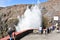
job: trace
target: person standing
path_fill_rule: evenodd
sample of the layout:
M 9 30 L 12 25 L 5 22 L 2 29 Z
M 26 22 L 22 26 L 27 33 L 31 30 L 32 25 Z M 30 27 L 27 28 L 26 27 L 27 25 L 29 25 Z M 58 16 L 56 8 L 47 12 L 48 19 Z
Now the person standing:
M 47 32 L 49 35 L 50 31 L 49 28 L 47 28 Z
M 8 30 L 8 35 L 10 36 L 10 40 L 14 40 L 12 36 L 13 31 L 11 27 L 9 27 Z
M 39 31 L 41 34 L 42 27 L 39 27 Z

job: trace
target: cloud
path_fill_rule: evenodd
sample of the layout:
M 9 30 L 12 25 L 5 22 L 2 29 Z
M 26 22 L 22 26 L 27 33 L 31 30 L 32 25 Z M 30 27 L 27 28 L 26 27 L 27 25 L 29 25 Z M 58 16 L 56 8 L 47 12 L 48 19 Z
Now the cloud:
M 0 6 L 5 6 L 6 4 L 7 3 L 11 1 L 12 0 L 0 0 Z
M 0 0 L 1 3 L 6 2 L 12 1 L 10 0 Z
M 34 4 L 38 1 L 36 0 L 0 0 L 0 7 L 4 7 L 17 4 Z M 38 0 L 41 2 L 46 2 L 48 0 Z

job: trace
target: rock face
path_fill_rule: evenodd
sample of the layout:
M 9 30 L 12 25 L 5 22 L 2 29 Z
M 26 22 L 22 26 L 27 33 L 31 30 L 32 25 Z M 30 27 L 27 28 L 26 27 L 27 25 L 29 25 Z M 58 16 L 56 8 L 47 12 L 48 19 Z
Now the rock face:
M 8 27 L 14 27 L 14 25 L 17 25 L 18 22 L 17 16 L 20 16 L 24 14 L 24 11 L 26 10 L 27 7 L 27 5 L 30 6 L 30 4 L 20 4 L 20 5 L 13 5 L 13 6 L 5 7 L 3 8 L 2 7 L 0 8 L 0 28 L 1 30 L 0 30 L 0 34 L 1 35 L 0 38 L 3 37 L 7 35 L 7 30 L 8 30 Z M 2 29 L 1 28 L 2 28 Z
M 49 15 L 49 13 L 50 13 L 54 14 L 52 13 L 57 14 L 54 12 L 59 12 L 60 10 L 60 0 L 48 0 L 48 2 L 42 3 L 41 6 L 47 8 L 45 9 L 49 11 L 47 11 Z
M 25 12 L 27 5 L 30 6 L 32 5 L 30 4 L 19 4 L 21 5 L 17 5 L 6 7 L 2 8 L 4 7 L 0 7 L 0 30 L 1 28 L 0 32 L 0 36 L 1 34 L 0 38 L 6 36 L 7 35 L 7 31 L 8 27 L 14 27 L 15 23 L 16 25 L 18 21 L 17 17 L 19 14 L 19 16 L 23 15 L 24 11 Z M 42 3 L 39 5 L 43 8 L 42 11 L 43 15 L 45 16 L 49 15 L 47 16 L 51 18 L 56 15 L 59 16 L 60 16 L 60 0 L 50 0 L 47 2 Z M 14 20 L 14 21 L 13 22 L 13 20 Z
M 0 10 L 4 8 L 5 7 L 0 7 Z

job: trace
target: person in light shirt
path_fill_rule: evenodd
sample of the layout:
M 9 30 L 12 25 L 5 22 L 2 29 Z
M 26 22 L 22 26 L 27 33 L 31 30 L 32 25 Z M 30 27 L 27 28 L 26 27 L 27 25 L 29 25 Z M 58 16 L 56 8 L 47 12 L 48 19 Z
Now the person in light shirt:
M 39 27 L 39 31 L 42 35 L 43 34 L 43 30 L 42 27 Z

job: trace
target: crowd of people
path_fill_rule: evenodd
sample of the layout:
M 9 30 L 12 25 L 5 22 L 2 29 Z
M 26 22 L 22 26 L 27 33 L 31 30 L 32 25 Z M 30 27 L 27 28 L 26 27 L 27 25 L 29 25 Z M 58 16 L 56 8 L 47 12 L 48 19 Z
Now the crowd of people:
M 48 34 L 55 30 L 59 33 L 60 32 L 60 28 L 53 25 L 49 27 L 41 27 L 40 26 L 39 31 L 42 35 L 43 33 Z

